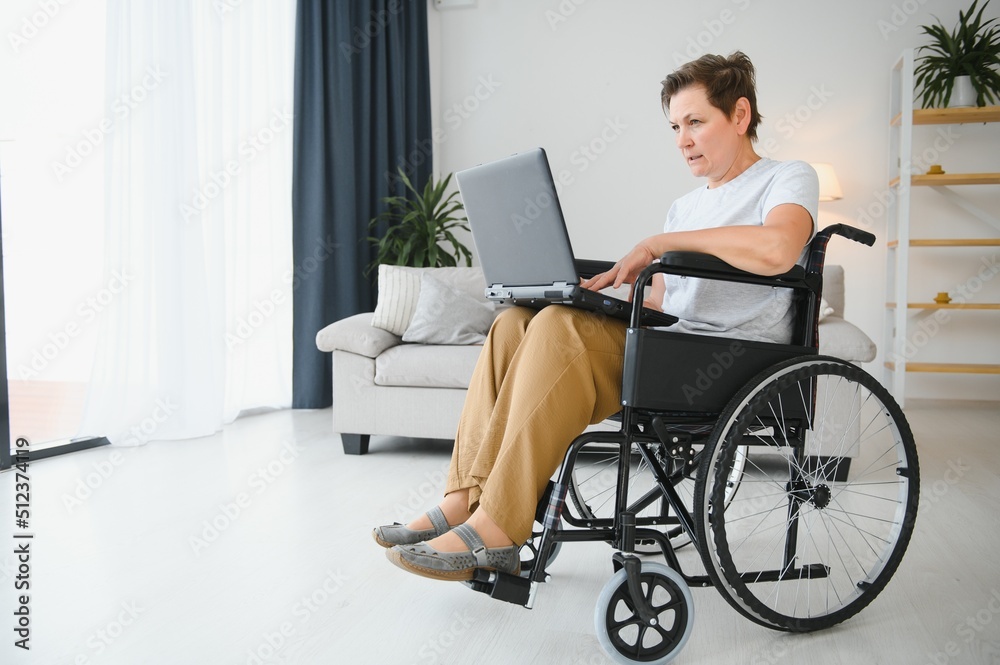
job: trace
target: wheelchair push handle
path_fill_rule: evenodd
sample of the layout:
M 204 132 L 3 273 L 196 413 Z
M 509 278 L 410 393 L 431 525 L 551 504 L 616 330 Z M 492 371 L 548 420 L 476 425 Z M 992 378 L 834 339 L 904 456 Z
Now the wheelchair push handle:
M 850 240 L 869 246 L 873 246 L 877 237 L 871 233 L 846 224 L 836 224 L 824 228 L 823 231 L 828 231 L 833 234 L 838 234 Z

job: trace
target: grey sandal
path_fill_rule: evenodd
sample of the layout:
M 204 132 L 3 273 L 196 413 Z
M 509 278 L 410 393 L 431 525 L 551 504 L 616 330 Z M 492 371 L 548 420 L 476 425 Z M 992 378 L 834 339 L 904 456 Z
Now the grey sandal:
M 383 547 L 390 548 L 396 545 L 406 545 L 419 543 L 434 538 L 450 531 L 452 527 L 448 523 L 443 512 L 440 507 L 436 506 L 426 513 L 432 524 L 432 528 L 424 530 L 412 530 L 399 523 L 378 527 L 373 530 L 372 535 L 376 542 Z
M 410 572 L 433 579 L 453 581 L 471 580 L 475 569 L 482 568 L 516 575 L 520 573 L 519 546 L 512 546 L 487 549 L 479 534 L 469 524 L 461 524 L 452 530 L 469 547 L 469 551 L 461 552 L 440 552 L 424 543 L 413 545 L 400 545 L 387 550 L 387 558 L 396 565 Z

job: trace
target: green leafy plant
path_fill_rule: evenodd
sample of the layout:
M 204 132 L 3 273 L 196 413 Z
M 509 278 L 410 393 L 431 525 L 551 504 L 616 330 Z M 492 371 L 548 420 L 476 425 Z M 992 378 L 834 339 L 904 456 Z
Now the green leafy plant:
M 955 77 L 968 75 L 976 92 L 978 106 L 995 103 L 1000 96 L 1000 73 L 996 70 L 1000 63 L 1000 26 L 995 25 L 997 18 L 982 22 L 983 14 L 990 1 L 988 0 L 976 13 L 978 0 L 964 13 L 960 11 L 958 24 L 951 33 L 939 22 L 930 26 L 921 26 L 923 32 L 932 38 L 932 42 L 917 49 L 928 54 L 921 56 L 914 71 L 922 107 L 947 106 L 951 98 Z
M 472 256 L 470 250 L 456 238 L 453 231 L 457 229 L 469 230 L 467 219 L 461 212 L 465 209 L 460 200 L 456 200 L 457 192 L 444 196 L 451 180 L 451 173 L 443 180 L 435 182 L 432 175 L 421 192 L 416 189 L 403 171 L 399 168 L 399 179 L 414 197 L 395 196 L 382 199 L 387 206 L 385 211 L 370 221 L 369 228 L 374 230 L 385 224 L 387 231 L 380 237 L 368 237 L 369 242 L 377 246 L 377 255 L 365 272 L 366 276 L 380 264 L 403 265 L 417 267 L 449 267 L 458 265 L 458 260 L 464 257 L 466 266 L 472 266 Z M 442 244 L 450 244 L 452 252 L 448 251 Z

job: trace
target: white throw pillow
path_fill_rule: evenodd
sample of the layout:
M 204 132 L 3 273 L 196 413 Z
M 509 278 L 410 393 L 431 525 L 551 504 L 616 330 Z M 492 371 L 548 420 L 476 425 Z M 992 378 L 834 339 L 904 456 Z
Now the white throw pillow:
M 420 289 L 420 273 L 418 269 L 382 264 L 378 266 L 378 300 L 371 324 L 374 327 L 388 331 L 401 337 L 409 325 L 416 307 Z
M 409 325 L 415 310 L 420 291 L 421 277 L 425 272 L 455 290 L 483 303 L 488 303 L 484 295 L 485 285 L 482 270 L 477 267 L 455 267 L 421 268 L 381 264 L 378 269 L 378 300 L 371 325 L 399 336 L 403 334 Z
M 450 345 L 477 344 L 483 342 L 495 316 L 493 304 L 484 303 L 445 284 L 426 272 L 421 276 L 419 294 L 416 307 L 409 325 L 402 336 L 403 342 Z

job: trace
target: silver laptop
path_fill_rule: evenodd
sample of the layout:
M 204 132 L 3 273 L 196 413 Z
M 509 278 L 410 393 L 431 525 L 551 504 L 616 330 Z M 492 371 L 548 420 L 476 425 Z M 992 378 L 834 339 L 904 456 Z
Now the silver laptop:
M 627 321 L 631 312 L 631 303 L 580 287 L 575 259 L 545 152 L 539 148 L 458 172 L 456 176 L 487 285 L 486 297 L 492 300 L 536 307 L 552 304 L 563 304 L 603 313 Z M 671 326 L 678 320 L 674 316 L 644 307 L 641 324 L 653 326 Z

